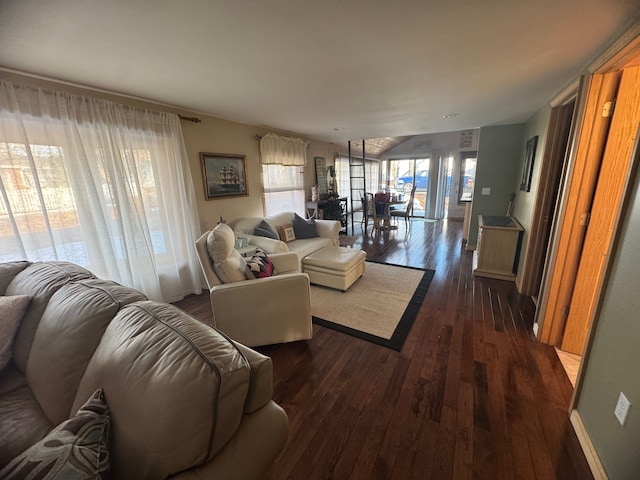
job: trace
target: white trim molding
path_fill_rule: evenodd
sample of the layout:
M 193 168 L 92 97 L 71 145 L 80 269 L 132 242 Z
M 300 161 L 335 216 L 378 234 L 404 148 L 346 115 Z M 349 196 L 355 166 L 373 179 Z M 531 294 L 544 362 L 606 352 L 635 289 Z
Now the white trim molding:
M 575 409 L 571 411 L 570 419 L 585 456 L 595 480 L 608 480 L 608 477 L 595 448 L 589 436 L 586 428 L 582 420 L 578 411 Z

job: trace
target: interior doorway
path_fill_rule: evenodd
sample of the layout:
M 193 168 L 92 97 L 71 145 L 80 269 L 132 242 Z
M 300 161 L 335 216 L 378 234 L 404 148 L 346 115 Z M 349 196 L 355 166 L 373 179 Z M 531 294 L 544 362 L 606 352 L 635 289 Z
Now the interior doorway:
M 621 216 L 630 173 L 635 169 L 633 151 L 637 142 L 637 128 L 640 117 L 640 42 L 638 40 L 632 56 L 627 49 L 625 62 L 618 59 L 610 61 L 611 67 L 591 76 L 582 111 L 581 125 L 575 137 L 572 177 L 564 192 L 562 217 L 556 220 L 553 245 L 541 292 L 541 303 L 536 320 L 539 330 L 538 337 L 541 341 L 560 347 L 559 356 L 568 351 L 573 360 L 582 362 L 589 356 L 589 339 L 597 326 L 593 325 L 599 301 L 599 293 L 604 281 L 618 220 Z M 610 107 L 615 100 L 615 111 L 612 116 Z M 578 373 L 577 384 L 579 389 L 580 378 Z
M 551 239 L 552 226 L 555 218 L 559 200 L 562 196 L 562 185 L 567 172 L 566 163 L 574 116 L 577 92 L 577 88 L 568 93 L 568 97 L 552 108 L 550 116 L 548 132 L 541 166 L 537 200 L 532 217 L 532 224 L 530 229 L 529 246 L 525 255 L 523 272 L 519 287 L 520 292 L 531 296 L 537 306 L 542 279 L 543 270 L 546 263 L 548 249 Z

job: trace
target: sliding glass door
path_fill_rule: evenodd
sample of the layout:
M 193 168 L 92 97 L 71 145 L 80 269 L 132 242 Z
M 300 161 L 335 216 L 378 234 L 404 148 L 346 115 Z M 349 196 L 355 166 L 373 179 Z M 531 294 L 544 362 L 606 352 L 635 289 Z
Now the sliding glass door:
M 413 217 L 423 217 L 425 216 L 429 195 L 429 182 L 430 158 L 419 158 L 417 159 L 399 159 L 389 160 L 389 188 L 391 192 L 402 196 L 405 198 L 409 196 L 413 187 L 416 186 L 414 201 Z

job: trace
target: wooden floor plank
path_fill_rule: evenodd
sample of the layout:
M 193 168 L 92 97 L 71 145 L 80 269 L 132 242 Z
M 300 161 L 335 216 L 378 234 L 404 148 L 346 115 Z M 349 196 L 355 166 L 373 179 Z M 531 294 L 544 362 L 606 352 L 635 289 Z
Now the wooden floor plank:
M 286 409 L 291 427 L 286 446 L 265 479 L 459 479 L 588 479 L 593 478 L 567 415 L 572 389 L 553 348 L 536 342 L 531 331 L 536 308 L 530 298 L 519 295 L 514 283 L 472 276 L 472 253 L 462 246 L 462 221 L 443 220 L 431 223 L 414 221 L 407 233 L 402 221 L 398 229 L 377 234 L 355 235 L 348 243 L 367 252 L 368 259 L 436 271 L 422 306 L 402 350 L 398 352 L 315 325 L 313 340 L 257 349 L 272 358 L 274 369 L 274 400 Z M 177 304 L 201 320 L 213 321 L 207 296 L 191 296 Z

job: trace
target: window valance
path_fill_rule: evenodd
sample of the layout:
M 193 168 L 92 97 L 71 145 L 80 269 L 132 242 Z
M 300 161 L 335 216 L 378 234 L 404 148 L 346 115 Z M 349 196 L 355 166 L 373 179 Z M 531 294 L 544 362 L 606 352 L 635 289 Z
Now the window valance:
M 272 164 L 278 164 L 288 166 L 304 166 L 306 163 L 306 151 L 309 143 L 299 138 L 285 137 L 270 133 L 263 136 L 260 142 L 261 164 L 265 165 Z

